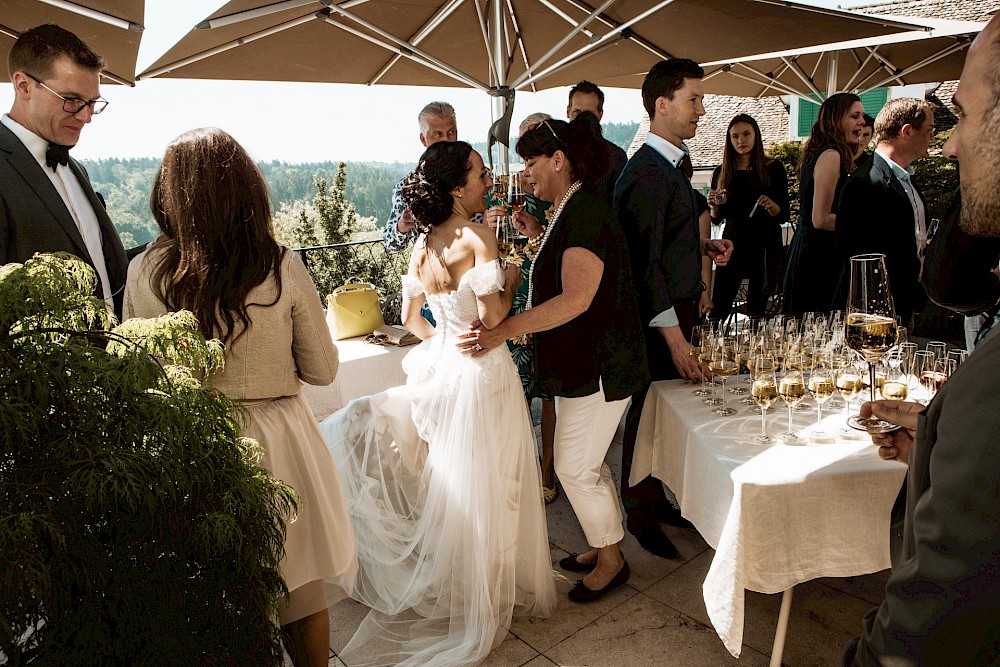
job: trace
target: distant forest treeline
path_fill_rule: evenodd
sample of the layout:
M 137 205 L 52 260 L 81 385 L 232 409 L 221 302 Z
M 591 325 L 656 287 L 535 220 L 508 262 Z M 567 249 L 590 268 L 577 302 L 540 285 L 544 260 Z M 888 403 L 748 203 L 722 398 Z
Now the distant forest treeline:
M 88 172 L 95 189 L 104 196 L 111 216 L 127 248 L 149 242 L 159 234 L 150 212 L 149 200 L 152 183 L 160 162 L 160 158 L 110 158 L 98 160 L 81 160 Z M 391 192 L 395 184 L 414 167 L 414 163 L 348 162 L 347 166 L 346 199 L 354 204 L 360 217 L 371 217 L 383 222 L 389 214 Z M 276 161 L 258 163 L 270 187 L 273 210 L 278 211 L 284 203 L 291 205 L 299 201 L 309 202 L 315 194 L 314 178 L 323 178 L 332 183 L 339 162 L 293 164 Z M 639 123 L 610 123 L 603 126 L 605 137 L 627 150 Z M 485 152 L 485 143 L 472 144 L 480 152 Z M 414 149 L 415 159 L 419 154 L 417 144 Z

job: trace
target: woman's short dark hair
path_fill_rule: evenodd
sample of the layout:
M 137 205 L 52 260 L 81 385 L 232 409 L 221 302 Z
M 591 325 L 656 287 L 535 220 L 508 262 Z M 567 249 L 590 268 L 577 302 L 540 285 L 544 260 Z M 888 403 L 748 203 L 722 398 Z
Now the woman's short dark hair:
M 465 184 L 471 167 L 470 156 L 473 150 L 470 144 L 462 141 L 449 142 L 439 141 L 428 147 L 420 158 L 417 167 L 404 181 L 401 193 L 403 201 L 412 214 L 418 233 L 428 234 L 432 227 L 440 225 L 451 216 L 454 202 L 450 191 Z
M 607 174 L 610 167 L 610 153 L 602 134 L 600 124 L 596 116 L 590 112 L 583 112 L 570 122 L 551 119 L 545 120 L 534 129 L 530 130 L 520 137 L 516 145 L 516 152 L 525 160 L 543 155 L 550 157 L 558 150 L 565 154 L 572 170 L 572 177 L 592 186 Z

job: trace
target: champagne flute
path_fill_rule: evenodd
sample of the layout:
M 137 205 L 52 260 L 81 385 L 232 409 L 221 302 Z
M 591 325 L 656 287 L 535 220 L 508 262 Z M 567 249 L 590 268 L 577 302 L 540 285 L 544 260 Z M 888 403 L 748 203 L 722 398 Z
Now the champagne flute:
M 774 438 L 766 434 L 766 411 L 778 398 L 778 392 L 776 383 L 774 358 L 770 355 L 761 354 L 755 356 L 751 363 L 754 367 L 755 376 L 753 381 L 751 393 L 753 401 L 760 407 L 761 421 L 761 433 L 752 438 L 753 442 L 760 444 L 771 444 L 775 442 Z
M 947 344 L 940 341 L 931 341 L 927 343 L 925 350 L 932 352 L 935 356 L 935 360 L 943 358 L 947 356 Z
M 810 394 L 817 403 L 817 417 L 815 435 L 827 435 L 827 433 L 821 429 L 822 413 L 823 404 L 832 397 L 834 390 L 834 377 L 832 369 L 817 365 L 811 372 L 808 382 L 808 389 Z
M 806 396 L 806 388 L 801 369 L 804 363 L 801 355 L 789 355 L 785 361 L 777 391 L 788 408 L 788 414 L 787 431 L 778 435 L 781 440 L 787 443 L 797 443 L 802 440 L 792 431 L 793 408 Z
M 902 368 L 902 364 L 896 366 L 890 362 L 887 371 L 886 381 L 881 388 L 881 393 L 883 398 L 888 400 L 905 401 L 908 395 L 908 385 L 905 374 Z
M 925 350 L 920 350 L 915 353 L 913 368 L 914 375 L 918 378 L 919 386 L 923 389 L 922 396 L 928 403 L 937 390 L 937 382 L 935 381 L 934 368 L 936 360 L 934 352 Z
M 949 350 L 947 354 L 948 358 L 954 360 L 956 369 L 960 365 L 968 358 L 968 354 L 967 350 L 963 349 L 953 349 Z
M 510 175 L 509 191 L 507 200 L 508 204 L 515 214 L 523 210 L 527 202 L 525 194 L 521 182 L 522 172 L 515 172 Z
M 850 257 L 850 282 L 847 313 L 845 320 L 845 341 L 848 346 L 860 353 L 869 366 L 871 400 L 875 400 L 876 381 L 875 367 L 889 349 L 897 344 L 897 322 L 885 262 L 885 254 L 867 254 Z M 888 432 L 897 426 L 872 418 L 863 420 L 859 415 L 851 418 L 849 422 L 852 427 L 871 432 Z
M 712 410 L 712 414 L 723 416 L 732 416 L 737 414 L 736 410 L 727 406 L 726 401 L 726 381 L 727 377 L 734 375 L 739 371 L 739 365 L 734 356 L 732 349 L 725 344 L 725 339 L 719 339 L 718 345 L 713 345 L 709 358 L 709 369 L 721 378 L 722 388 L 722 405 Z
M 850 403 L 861 393 L 863 388 L 862 373 L 855 364 L 850 363 L 836 371 L 835 380 L 835 386 L 845 401 L 844 413 L 845 421 L 850 410 Z
M 692 327 L 690 356 L 700 364 L 704 363 L 701 356 L 703 339 L 706 338 L 705 327 L 699 325 Z M 702 377 L 701 386 L 692 392 L 692 394 L 704 398 L 712 395 L 713 393 L 708 387 L 706 382 L 707 378 L 706 374 L 702 373 Z
M 506 205 L 506 197 L 508 192 L 509 182 L 509 177 L 507 171 L 507 167 L 502 161 L 496 165 L 496 170 L 493 176 L 493 189 L 492 194 L 494 199 L 498 205 Z
M 915 379 L 917 374 L 914 369 L 914 360 L 919 347 L 916 343 L 910 342 L 906 342 L 899 345 L 900 360 L 901 359 L 900 367 L 907 379 L 908 388 L 913 388 L 911 381 Z

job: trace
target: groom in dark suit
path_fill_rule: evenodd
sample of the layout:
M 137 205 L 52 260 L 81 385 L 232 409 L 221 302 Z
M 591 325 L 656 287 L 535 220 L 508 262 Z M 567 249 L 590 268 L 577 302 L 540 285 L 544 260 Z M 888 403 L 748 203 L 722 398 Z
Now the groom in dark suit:
M 869 253 L 885 254 L 890 285 L 896 312 L 903 326 L 908 326 L 919 296 L 920 256 L 925 245 L 927 224 L 927 210 L 923 197 L 911 179 L 913 162 L 926 156 L 934 134 L 933 106 L 924 100 L 912 98 L 898 98 L 889 101 L 878 114 L 874 126 L 878 143 L 872 158 L 852 174 L 842 191 L 837 217 L 836 236 L 837 249 L 844 266 L 838 291 L 838 307 L 845 306 L 849 281 L 849 260 L 851 256 Z
M 684 140 L 694 137 L 699 119 L 704 115 L 702 84 L 703 70 L 694 61 L 673 58 L 656 64 L 648 73 L 642 87 L 643 104 L 651 120 L 646 142 L 630 159 L 617 182 L 614 196 L 619 219 L 627 240 L 653 381 L 678 378 L 701 380 L 701 368 L 691 356 L 690 333 L 699 316 L 698 303 L 705 286 L 701 279 L 702 253 L 708 254 L 721 264 L 726 262 L 733 246 L 731 242 L 702 239 L 698 228 L 699 208 L 696 194 L 681 166 L 687 156 L 680 146 Z M 628 483 L 640 417 L 649 386 L 634 395 L 626 419 L 623 446 L 621 492 L 627 515 L 627 527 L 645 549 L 666 559 L 676 556 L 675 547 L 659 526 L 659 520 L 690 526 L 666 500 L 661 482 L 649 476 L 634 487 Z
M 0 117 L 0 263 L 23 262 L 37 252 L 63 251 L 75 255 L 93 267 L 99 280 L 95 292 L 121 317 L 124 286 L 128 264 L 124 247 L 102 203 L 92 187 L 84 168 L 67 153 L 77 143 L 84 126 L 108 104 L 100 97 L 99 75 L 105 61 L 73 34 L 55 25 L 43 25 L 24 32 L 11 49 L 8 61 L 9 74 L 15 90 L 15 99 L 9 114 Z

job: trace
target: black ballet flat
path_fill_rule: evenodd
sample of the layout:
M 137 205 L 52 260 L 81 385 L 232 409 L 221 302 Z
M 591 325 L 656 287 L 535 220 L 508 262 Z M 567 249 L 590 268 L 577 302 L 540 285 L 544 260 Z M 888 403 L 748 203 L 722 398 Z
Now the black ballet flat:
M 582 579 L 577 582 L 573 589 L 567 594 L 571 601 L 583 603 L 597 601 L 608 593 L 626 583 L 630 577 L 629 563 L 625 562 L 622 567 L 612 580 L 605 586 L 597 591 L 589 588 L 584 584 Z
M 581 562 L 577 559 L 579 554 L 573 553 L 559 561 L 559 566 L 564 570 L 574 572 L 591 572 L 596 566 L 596 561 L 593 563 L 585 563 Z

